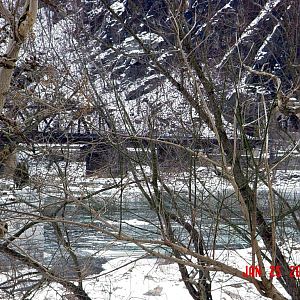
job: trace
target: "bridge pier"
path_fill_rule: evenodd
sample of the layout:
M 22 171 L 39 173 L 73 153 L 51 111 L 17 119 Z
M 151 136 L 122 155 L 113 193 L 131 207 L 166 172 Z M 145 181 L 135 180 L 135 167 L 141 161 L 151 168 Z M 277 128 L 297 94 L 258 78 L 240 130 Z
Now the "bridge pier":
M 183 170 L 187 169 L 190 163 L 191 158 L 191 154 L 186 151 L 186 150 L 181 148 L 177 146 L 164 144 L 159 144 L 156 149 L 157 149 L 157 153 L 158 161 L 159 164 L 162 168 L 167 169 L 171 171 Z
M 0 146 L 0 177 L 8 179 L 12 179 L 15 171 L 16 165 L 16 154 L 15 149 L 11 146 L 7 144 L 3 144 L 1 145 Z
M 124 157 L 119 150 L 110 145 L 104 144 L 98 144 L 96 145 L 87 145 L 82 147 L 81 151 L 85 158 L 86 166 L 86 175 L 88 176 L 111 177 L 120 176 L 127 171 L 127 165 L 125 162 Z

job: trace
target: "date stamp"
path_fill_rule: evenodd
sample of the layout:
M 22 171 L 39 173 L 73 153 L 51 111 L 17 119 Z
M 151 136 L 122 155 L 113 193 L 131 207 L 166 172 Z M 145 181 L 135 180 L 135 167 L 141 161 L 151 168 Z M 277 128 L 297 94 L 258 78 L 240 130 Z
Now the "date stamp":
M 255 265 L 249 265 L 251 266 L 246 266 L 245 272 L 243 272 L 243 277 L 248 278 L 246 277 L 250 277 L 254 278 L 257 277 L 261 277 L 262 272 L 260 267 Z M 282 276 L 281 267 L 282 266 L 277 265 L 273 266 L 271 265 L 269 269 L 269 272 L 270 278 L 275 278 L 273 277 L 279 278 Z M 300 278 L 300 265 L 295 265 L 297 266 L 289 266 L 289 271 L 290 269 L 289 276 L 289 277 L 294 278 Z

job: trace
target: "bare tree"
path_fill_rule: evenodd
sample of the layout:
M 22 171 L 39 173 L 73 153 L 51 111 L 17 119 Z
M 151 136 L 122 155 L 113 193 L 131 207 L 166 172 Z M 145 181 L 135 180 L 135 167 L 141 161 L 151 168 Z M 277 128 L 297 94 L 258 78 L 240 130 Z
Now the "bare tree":
M 0 61 L 0 112 L 3 113 L 6 97 L 11 85 L 12 76 L 18 59 L 21 48 L 31 31 L 36 20 L 38 5 L 38 1 L 26 1 L 22 6 L 19 2 L 13 7 L 9 7 L 9 3 L 2 1 L 0 3 L 0 7 L 1 19 L 5 22 L 1 24 L 3 37 L 2 40 L 7 41 L 6 50 L 1 54 Z M 8 161 L 4 164 L 9 165 L 13 165 L 14 157 L 10 154 L 14 152 L 13 147 L 6 146 L 2 152 L 1 163 Z M 11 172 L 11 166 L 8 166 L 4 172 L 7 176 Z
M 77 242 L 91 231 L 97 241 L 105 241 L 106 245 L 98 245 L 95 253 L 105 251 L 110 241 L 134 244 L 149 255 L 177 263 L 184 283 L 193 299 L 212 299 L 211 288 L 215 272 L 223 272 L 253 285 L 261 295 L 273 299 L 287 299 L 278 289 L 268 271 L 268 264 L 281 267 L 282 276 L 277 279 L 292 299 L 299 299 L 299 279 L 290 276 L 289 264 L 291 256 L 285 254 L 284 247 L 292 251 L 284 240 L 294 236 L 279 227 L 291 221 L 294 232 L 299 232 L 299 203 L 290 203 L 285 195 L 276 189 L 273 183 L 275 169 L 299 147 L 295 143 L 275 165 L 269 158 L 272 152 L 272 127 L 279 112 L 288 117 L 298 111 L 290 105 L 290 96 L 280 76 L 272 71 L 253 67 L 255 54 L 245 41 L 253 26 L 262 20 L 266 11 L 273 12 L 278 6 L 254 7 L 253 16 L 238 13 L 240 35 L 235 37 L 229 33 L 227 41 L 221 34 L 230 28 L 231 24 L 218 21 L 226 8 L 211 6 L 201 14 L 193 8 L 189 9 L 186 1 L 163 1 L 159 7 L 154 6 L 153 11 L 160 9 L 160 18 L 150 17 L 146 19 L 143 5 L 130 2 L 127 7 L 102 0 L 94 3 L 99 9 L 98 24 L 89 23 L 83 9 L 79 15 L 74 3 L 65 9 L 51 1 L 57 23 L 44 11 L 40 17 L 40 28 L 45 44 L 39 48 L 45 57 L 31 58 L 39 64 L 35 85 L 26 96 L 33 108 L 24 117 L 20 144 L 15 148 L 27 163 L 21 162 L 15 174 L 16 184 L 13 203 L 4 203 L 0 208 L 9 220 L 19 220 L 19 228 L 8 229 L 0 250 L 9 257 L 33 269 L 36 277 L 32 285 L 28 273 L 13 277 L 13 287 L 24 299 L 51 282 L 57 282 L 79 299 L 91 299 L 83 286 L 89 264 L 79 255 Z M 230 240 L 219 242 L 232 232 L 235 238 L 251 247 L 252 264 L 260 268 L 260 278 L 245 276 L 239 267 L 218 259 L 215 253 L 218 248 L 231 247 Z M 50 231 L 55 246 L 50 261 L 34 257 L 18 240 L 32 237 L 37 227 Z M 248 91 L 245 87 L 246 76 L 257 76 L 262 82 L 266 81 L 274 88 L 273 99 L 268 99 L 267 94 Z M 109 176 L 105 185 L 87 183 L 78 176 L 80 166 L 90 168 L 88 173 Z M 126 192 L 136 191 L 136 205 L 146 203 L 141 212 L 127 209 Z M 129 65 L 137 65 L 137 69 L 144 68 L 147 76 L 141 71 L 142 79 L 134 73 L 130 82 L 123 75 Z M 145 229 L 128 223 L 127 216 L 134 216 L 150 225 Z M 56 25 L 64 35 L 64 43 L 54 43 L 52 37 Z M 142 18 L 146 29 L 142 32 L 129 22 Z M 26 185 L 35 196 L 35 202 L 15 191 L 26 191 Z M 11 281 L 7 280 L 2 289 L 12 294 Z M 265 189 L 264 202 L 260 198 L 260 186 Z M 117 207 L 117 216 L 109 214 Z M 113 37 L 118 40 L 117 46 L 111 41 Z M 107 33 L 107 26 L 111 28 L 111 37 Z M 6 117 L 6 123 L 12 124 L 11 119 Z M 10 14 L 8 8 L 1 13 Z M 68 263 L 73 271 L 65 268 Z

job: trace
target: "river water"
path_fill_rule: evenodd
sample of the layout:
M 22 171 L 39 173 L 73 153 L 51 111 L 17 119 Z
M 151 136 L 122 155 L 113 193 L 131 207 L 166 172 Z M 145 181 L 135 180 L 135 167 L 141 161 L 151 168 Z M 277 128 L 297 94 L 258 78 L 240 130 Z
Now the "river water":
M 65 238 L 79 255 L 85 256 L 94 255 L 108 258 L 112 258 L 127 255 L 135 255 L 144 253 L 139 247 L 132 243 L 121 242 L 101 232 L 105 227 L 95 214 L 117 228 L 112 232 L 116 233 L 121 229 L 125 233 L 134 237 L 152 240 L 161 240 L 160 227 L 155 214 L 149 207 L 148 203 L 137 188 L 128 188 L 123 195 L 122 202 L 120 202 L 120 192 L 115 190 L 107 191 L 84 200 L 81 205 L 69 204 L 58 212 L 59 217 L 63 216 L 66 220 L 80 223 L 85 225 L 92 224 L 99 227 L 99 231 L 90 228 L 65 224 L 64 226 L 60 223 L 60 228 Z M 249 247 L 249 241 L 241 236 L 247 229 L 240 212 L 238 202 L 228 189 L 224 189 L 209 195 L 204 191 L 198 191 L 196 195 L 190 195 L 185 191 L 178 193 L 176 197 L 171 199 L 168 195 L 161 196 L 172 211 L 175 202 L 183 215 L 189 220 L 190 212 L 190 200 L 197 200 L 197 209 L 195 225 L 198 230 L 203 236 L 204 244 L 206 249 L 221 249 L 244 248 Z M 41 251 L 49 258 L 61 252 L 62 248 L 57 241 L 57 236 L 51 223 L 45 223 L 27 234 L 32 240 L 28 242 L 30 248 L 32 243 L 38 244 Z M 55 189 L 37 196 L 37 192 L 27 189 L 19 191 L 14 197 L 19 200 L 16 205 L 23 200 L 22 208 L 13 206 L 15 211 L 30 211 L 30 207 L 26 203 L 46 206 L 54 210 L 58 207 L 52 204 L 62 200 L 64 195 L 55 193 Z M 300 236 L 296 235 L 290 219 L 285 218 L 278 223 L 278 237 L 284 239 L 289 237 L 300 242 Z M 180 242 L 188 242 L 188 236 L 181 226 L 173 224 L 173 232 Z M 9 215 L 10 220 L 16 219 L 14 213 L 4 212 L 3 208 L 12 207 L 8 205 L 7 195 L 2 194 L 2 218 Z M 295 191 L 285 191 L 291 205 L 299 204 L 299 193 Z M 11 222 L 11 233 L 15 232 L 28 221 L 18 213 L 19 222 Z M 261 208 L 266 207 L 267 199 L 267 191 L 262 191 L 258 197 Z M 81 195 L 77 185 L 72 186 L 77 192 L 76 197 Z M 226 223 L 220 216 L 227 218 Z M 167 251 L 164 249 L 155 249 L 159 251 Z M 276 212 L 281 209 L 280 203 Z M 90 209 L 94 209 L 91 215 Z M 267 221 L 272 222 L 268 217 Z
M 220 195 L 212 197 L 205 197 L 205 203 L 199 205 L 198 215 L 196 217 L 196 228 L 200 231 L 203 236 L 204 242 L 206 249 L 222 249 L 245 248 L 250 246 L 249 241 L 241 236 L 247 229 L 240 212 L 238 203 L 233 196 L 221 194 L 229 209 L 218 209 L 217 199 Z M 121 231 L 137 238 L 160 240 L 161 238 L 157 217 L 153 211 L 149 209 L 149 205 L 140 192 L 137 191 L 128 195 L 125 193 L 121 205 L 118 195 L 108 193 L 106 197 L 93 197 L 92 201 L 86 203 L 99 211 L 99 216 L 117 227 L 116 232 L 121 227 Z M 126 255 L 144 253 L 139 247 L 131 243 L 120 242 L 93 229 L 88 229 L 70 225 L 72 226 L 64 226 L 68 233 L 70 242 L 76 250 L 83 255 L 95 253 L 110 258 Z M 100 230 L 104 225 L 90 214 L 87 210 L 75 205 L 69 205 L 65 212 L 66 218 L 77 222 L 99 226 Z M 45 225 L 45 247 L 49 253 L 53 253 L 58 250 L 59 246 L 57 244 L 53 228 L 49 225 Z M 283 222 L 279 222 L 278 231 L 279 238 L 282 233 L 285 239 L 288 233 L 292 238 L 295 238 L 293 227 L 289 226 L 289 222 L 286 220 Z M 187 203 L 187 194 L 183 193 L 177 203 L 182 213 L 188 217 L 189 209 Z M 188 236 L 186 232 L 181 226 L 174 224 L 173 231 L 179 240 L 187 242 Z M 264 200 L 260 203 L 265 206 L 266 198 L 266 192 L 262 192 L 260 198 Z M 218 211 L 223 217 L 227 218 L 227 222 L 221 219 L 216 217 Z M 201 206 L 211 207 L 211 210 L 201 210 Z M 46 201 L 52 201 L 50 196 Z M 163 248 L 158 251 L 165 251 Z M 267 221 L 271 222 L 271 220 L 267 218 Z M 293 197 L 293 201 L 297 198 Z

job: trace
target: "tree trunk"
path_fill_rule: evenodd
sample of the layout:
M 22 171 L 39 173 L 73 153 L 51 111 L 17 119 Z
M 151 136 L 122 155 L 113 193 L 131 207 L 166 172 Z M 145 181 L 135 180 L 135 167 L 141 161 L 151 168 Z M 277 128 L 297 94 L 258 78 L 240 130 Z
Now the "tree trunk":
M 13 74 L 21 47 L 27 38 L 32 29 L 37 17 L 38 0 L 27 0 L 23 6 L 22 12 L 18 18 L 14 15 L 18 8 L 16 3 L 15 11 L 13 13 L 7 9 L 0 0 L 0 15 L 4 17 L 6 24 L 10 29 L 10 37 L 5 54 L 0 59 L 0 113 L 2 115 L 7 95 L 10 89 Z M 5 153 L 0 149 L 0 156 L 5 157 L 0 161 L 2 170 L 1 171 L 2 176 L 9 178 L 14 174 L 15 162 L 16 157 L 15 154 L 15 146 L 7 145 L 3 148 L 11 150 Z

